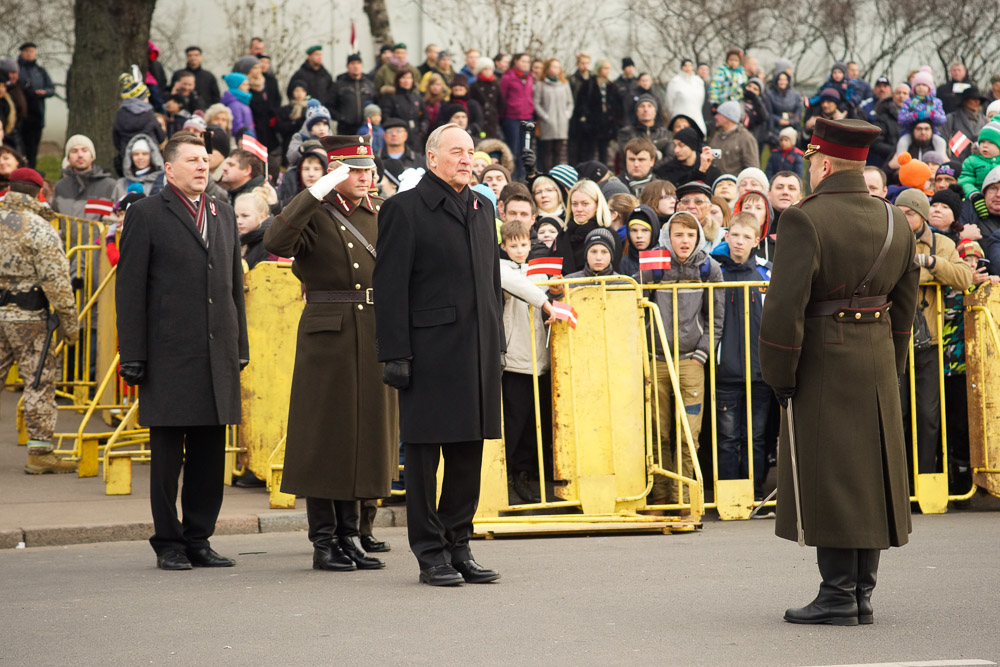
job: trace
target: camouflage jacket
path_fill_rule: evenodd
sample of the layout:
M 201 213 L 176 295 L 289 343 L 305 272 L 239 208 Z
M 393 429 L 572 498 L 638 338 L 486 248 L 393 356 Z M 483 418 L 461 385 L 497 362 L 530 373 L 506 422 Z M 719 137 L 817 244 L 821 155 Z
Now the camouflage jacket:
M 10 205 L 12 197 L 17 201 L 19 193 L 8 193 L 3 205 L 0 205 L 0 245 L 3 249 L 0 259 L 0 289 L 18 293 L 28 292 L 35 285 L 40 286 L 60 318 L 61 326 L 66 327 L 76 322 L 77 312 L 70 281 L 69 266 L 57 232 L 50 223 L 28 210 L 18 210 Z M 0 321 L 22 321 L 43 319 L 48 316 L 44 310 L 26 311 L 11 303 L 0 307 Z M 18 202 L 14 206 L 19 206 L 24 202 Z
M 52 208 L 35 198 L 25 194 L 16 192 L 8 192 L 3 201 L 3 205 L 12 209 L 19 211 L 27 211 L 35 214 L 50 222 L 56 219 L 58 215 Z

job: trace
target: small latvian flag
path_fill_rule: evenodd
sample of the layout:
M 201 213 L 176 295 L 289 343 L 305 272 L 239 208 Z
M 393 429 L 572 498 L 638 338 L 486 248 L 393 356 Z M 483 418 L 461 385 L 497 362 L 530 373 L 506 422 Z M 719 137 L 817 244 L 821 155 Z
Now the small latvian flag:
M 551 303 L 552 309 L 552 315 L 554 318 L 568 322 L 571 327 L 575 329 L 577 325 L 577 312 L 570 305 L 560 301 L 554 301 Z
M 949 148 L 952 152 L 956 156 L 962 153 L 965 149 L 971 145 L 971 140 L 965 135 L 961 131 L 957 131 L 948 143 Z
M 85 215 L 92 215 L 103 216 L 110 215 L 113 211 L 113 202 L 105 199 L 88 199 L 85 208 Z
M 561 275 L 563 266 L 563 257 L 543 257 L 529 260 L 526 276 L 545 275 Z
M 639 262 L 640 270 L 670 269 L 671 265 L 671 258 L 669 250 L 663 249 L 656 250 L 639 251 Z
M 266 163 L 268 160 L 268 153 L 267 148 L 256 139 L 248 134 L 242 134 L 241 148 L 253 154 Z

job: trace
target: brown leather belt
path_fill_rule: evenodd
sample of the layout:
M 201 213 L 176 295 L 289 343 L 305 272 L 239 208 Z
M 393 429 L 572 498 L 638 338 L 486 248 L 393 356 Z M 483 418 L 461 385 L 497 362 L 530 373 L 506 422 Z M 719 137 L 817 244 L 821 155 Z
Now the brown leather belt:
M 892 304 L 884 296 L 862 297 L 853 300 L 849 299 L 814 302 L 807 304 L 805 311 L 806 317 L 824 317 L 831 316 L 839 321 L 852 322 L 871 322 L 880 321 L 888 312 Z
M 358 303 L 374 305 L 374 293 L 373 288 L 368 288 L 363 290 L 311 291 L 306 292 L 306 301 L 309 303 Z

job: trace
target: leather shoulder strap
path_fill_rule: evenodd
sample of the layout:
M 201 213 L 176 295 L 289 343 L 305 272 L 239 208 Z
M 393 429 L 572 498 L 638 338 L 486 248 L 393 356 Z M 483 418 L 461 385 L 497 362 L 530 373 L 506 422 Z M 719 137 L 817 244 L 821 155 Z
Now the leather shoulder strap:
M 333 216 L 338 221 L 361 243 L 373 257 L 376 257 L 376 250 L 350 221 L 338 210 L 331 204 L 325 200 L 321 203 Z
M 887 221 L 887 230 L 885 240 L 879 254 L 874 263 L 862 281 L 857 287 L 852 295 L 852 308 L 856 300 L 863 297 L 863 292 L 869 287 L 870 283 L 880 268 L 888 252 L 892 242 L 894 229 L 891 205 L 887 202 L 883 200 L 882 202 L 885 208 Z

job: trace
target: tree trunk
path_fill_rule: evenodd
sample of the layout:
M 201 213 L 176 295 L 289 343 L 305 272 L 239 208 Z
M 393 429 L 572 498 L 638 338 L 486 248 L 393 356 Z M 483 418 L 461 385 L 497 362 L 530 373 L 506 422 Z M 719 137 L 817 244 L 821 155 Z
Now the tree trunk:
M 368 18 L 370 26 L 370 31 L 376 46 L 389 44 L 390 45 L 395 43 L 391 34 L 390 23 L 385 0 L 364 0 L 364 10 Z
M 116 151 L 112 141 L 112 129 L 116 113 L 121 103 L 118 78 L 121 73 L 130 72 L 132 64 L 137 64 L 144 75 L 148 67 L 148 41 L 155 0 L 75 0 L 75 42 L 70 75 L 67 76 L 68 120 L 67 135 L 82 134 L 90 138 L 95 146 L 97 163 L 110 171 Z

